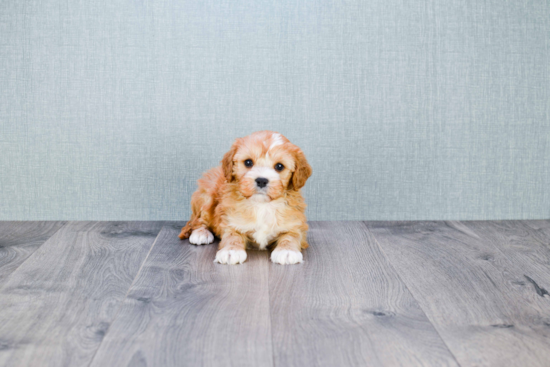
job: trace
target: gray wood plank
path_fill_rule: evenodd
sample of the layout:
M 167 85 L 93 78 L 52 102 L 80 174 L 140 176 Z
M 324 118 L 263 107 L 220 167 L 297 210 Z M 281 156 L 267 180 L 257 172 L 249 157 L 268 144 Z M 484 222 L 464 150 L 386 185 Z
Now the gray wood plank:
M 188 241 L 180 241 L 178 237 L 182 224 L 164 227 L 155 245 L 131 288 L 118 316 L 110 328 L 92 364 L 97 367 L 110 366 L 272 366 L 271 336 L 268 295 L 268 257 L 266 252 L 250 251 L 245 264 L 232 266 L 215 264 L 214 260 L 217 244 L 201 246 L 190 245 Z
M 71 222 L 63 227 L 28 258 L 10 277 L 0 292 L 0 366 L 87 366 L 98 348 L 126 293 L 161 228 L 162 223 L 144 222 Z
M 308 239 L 311 246 L 304 252 L 305 262 L 299 265 L 285 266 L 270 264 L 270 298 L 275 366 L 457 366 L 456 361 L 426 316 L 381 251 L 364 224 L 360 222 L 311 222 Z
M 528 221 L 494 221 L 462 222 L 473 230 L 480 238 L 491 243 L 521 270 L 524 279 L 517 284 L 526 289 L 525 297 L 545 297 L 550 298 L 550 220 L 532 220 Z
M 462 366 L 548 366 L 550 356 L 549 299 L 530 296 L 523 284 L 525 280 L 521 268 L 509 260 L 491 243 L 460 222 L 368 222 L 368 226 L 382 249 Z
M 30 222 L 26 221 L 18 222 L 10 222 L 2 221 L 0 224 L 0 289 L 4 285 L 9 275 L 15 270 L 37 249 L 49 238 L 63 226 L 66 222 L 56 221 L 52 221 Z

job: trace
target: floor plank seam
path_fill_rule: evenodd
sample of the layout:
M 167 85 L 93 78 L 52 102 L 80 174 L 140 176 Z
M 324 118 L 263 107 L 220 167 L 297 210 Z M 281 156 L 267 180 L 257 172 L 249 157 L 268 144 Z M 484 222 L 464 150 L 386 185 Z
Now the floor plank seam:
M 7 276 L 6 280 L 2 286 L 0 288 L 0 292 L 6 287 L 9 282 L 9 280 L 12 276 L 12 275 L 16 273 L 19 268 L 33 257 L 45 243 L 46 243 L 53 237 L 62 229 L 69 223 L 69 221 L 65 221 L 66 222 L 62 225 L 43 242 L 38 247 L 37 249 L 20 264 Z
M 153 249 L 156 244 L 159 237 L 165 225 L 163 224 L 153 242 L 139 269 L 134 278 L 127 291 L 125 295 L 121 300 L 117 311 L 115 315 L 111 321 L 104 334 L 101 342 L 95 352 L 88 365 L 90 367 L 93 363 L 97 354 L 100 349 L 110 330 L 113 323 L 114 323 L 118 316 L 130 291 L 138 278 L 138 277 L 142 270 Z
M 408 285 L 403 279 L 400 274 L 391 261 L 389 257 L 380 244 L 374 233 L 372 232 L 368 226 L 368 222 L 364 221 L 363 223 L 368 231 L 372 236 L 376 244 L 388 262 L 388 265 L 392 267 L 398 278 L 406 288 L 418 305 L 419 308 L 421 309 L 427 320 L 429 320 L 434 330 L 437 334 L 458 366 L 462 366 L 457 359 L 455 355 L 439 331 L 434 323 L 430 318 Z
M 311 221 L 308 237 L 312 247 L 304 252 L 305 264 L 289 267 L 271 264 L 268 252 L 250 251 L 248 261 L 242 266 L 217 265 L 212 262 L 219 240 L 211 246 L 193 246 L 179 240 L 180 221 L 38 221 L 0 226 L 0 246 L 9 250 L 0 263 L 0 282 L 0 301 L 0 366 L 47 365 L 119 366 L 156 365 L 165 366 L 234 364 L 266 367 L 323 365 L 346 366 L 549 366 L 548 306 L 550 299 L 550 221 L 449 221 Z
M 268 272 L 267 276 L 268 282 L 268 302 L 269 308 L 268 313 L 269 311 L 270 328 L 271 342 L 272 352 L 271 350 L 272 356 L 271 360 L 272 362 L 272 367 L 275 367 L 275 348 L 274 343 L 273 318 L 271 300 L 272 293 L 271 295 L 270 277 L 271 269 L 270 262 L 269 258 L 267 264 L 268 268 Z

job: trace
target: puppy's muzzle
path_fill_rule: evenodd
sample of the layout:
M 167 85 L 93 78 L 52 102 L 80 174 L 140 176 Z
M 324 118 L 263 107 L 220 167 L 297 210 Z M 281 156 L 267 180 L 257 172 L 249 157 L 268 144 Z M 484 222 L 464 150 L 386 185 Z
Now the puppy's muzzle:
M 267 185 L 269 181 L 268 179 L 261 177 L 257 177 L 255 181 L 257 186 L 260 188 L 265 188 Z

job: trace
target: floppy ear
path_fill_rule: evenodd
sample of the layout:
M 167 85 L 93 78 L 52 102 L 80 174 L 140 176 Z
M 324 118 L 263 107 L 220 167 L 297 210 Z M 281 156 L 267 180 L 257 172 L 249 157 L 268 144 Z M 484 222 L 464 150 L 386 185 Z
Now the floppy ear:
M 234 181 L 233 180 L 233 162 L 234 156 L 237 150 L 237 145 L 238 144 L 234 143 L 231 148 L 224 156 L 221 162 L 223 172 L 228 182 Z
M 312 169 L 305 157 L 302 151 L 299 149 L 295 152 L 295 156 L 296 166 L 291 181 L 291 185 L 293 189 L 298 190 L 304 186 L 307 180 L 312 174 Z

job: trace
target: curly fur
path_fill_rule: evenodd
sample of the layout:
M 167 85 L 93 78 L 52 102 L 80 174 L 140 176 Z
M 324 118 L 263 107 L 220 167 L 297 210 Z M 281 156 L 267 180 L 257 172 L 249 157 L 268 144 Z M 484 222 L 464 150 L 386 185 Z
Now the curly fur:
M 236 257 L 236 251 L 245 251 L 247 247 L 256 247 L 263 249 L 270 245 L 276 245 L 275 251 L 284 250 L 291 254 L 282 260 L 282 251 L 272 255 L 272 260 L 281 263 L 291 263 L 300 262 L 303 257 L 292 254 L 308 247 L 306 236 L 308 228 L 304 212 L 306 205 L 300 191 L 313 171 L 300 148 L 291 143 L 283 135 L 270 131 L 261 131 L 235 141 L 231 148 L 224 156 L 220 165 L 206 172 L 198 182 L 198 189 L 191 197 L 192 216 L 179 235 L 180 239 L 189 238 L 195 229 L 206 228 L 214 233 L 221 240 L 216 260 L 223 263 L 232 263 L 231 256 Z M 269 177 L 269 183 L 265 189 L 258 188 L 254 180 L 259 177 Z M 273 169 L 277 163 L 284 164 L 284 169 L 280 172 Z M 243 262 L 247 255 L 239 252 L 237 263 Z M 254 167 L 246 167 L 244 163 L 248 159 L 254 160 Z

